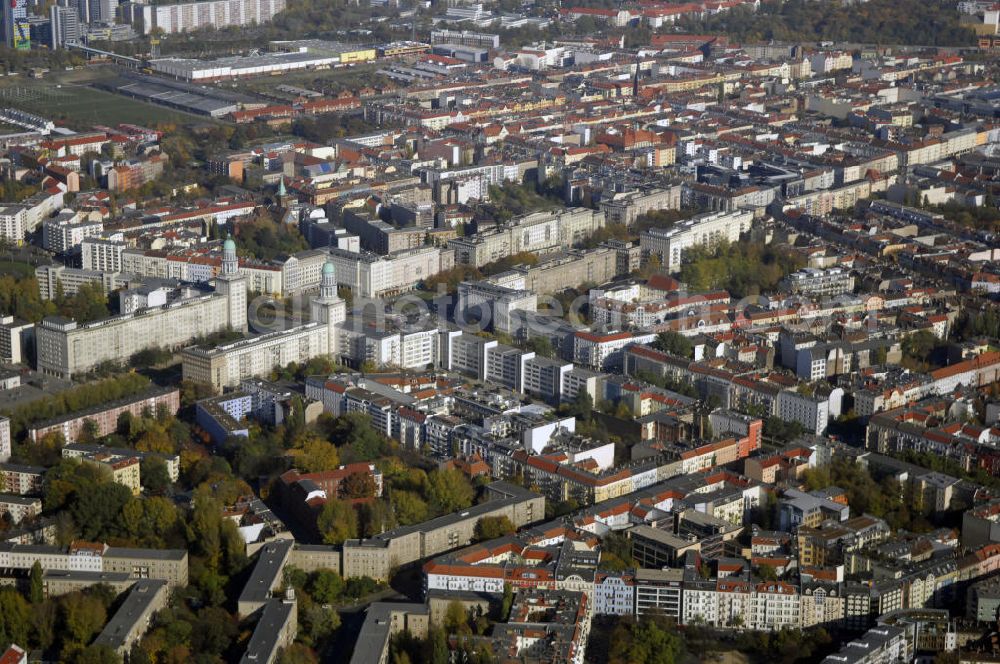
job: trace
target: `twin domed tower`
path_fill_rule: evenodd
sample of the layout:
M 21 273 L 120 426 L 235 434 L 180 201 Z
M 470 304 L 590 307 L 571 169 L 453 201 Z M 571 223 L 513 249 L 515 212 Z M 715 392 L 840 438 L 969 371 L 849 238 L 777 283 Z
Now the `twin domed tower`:
M 335 326 L 346 319 L 346 302 L 337 293 L 336 269 L 330 258 L 322 267 L 319 295 L 310 301 L 310 311 L 312 321 L 326 325 L 327 329 L 328 353 L 333 356 L 338 354 L 338 336 Z
M 228 318 L 231 329 L 248 334 L 248 310 L 246 277 L 240 274 L 235 242 L 230 238 L 226 238 L 223 247 L 222 270 L 216 278 L 216 292 L 228 299 Z M 336 267 L 329 257 L 322 267 L 319 295 L 310 298 L 310 312 L 312 321 L 326 326 L 326 351 L 331 355 L 337 355 L 338 345 L 338 336 L 335 326 L 346 319 L 347 307 L 345 300 L 337 295 L 338 286 L 336 276 Z
M 216 277 L 215 291 L 228 299 L 228 324 L 231 329 L 246 334 L 248 330 L 247 297 L 246 277 L 240 274 L 235 242 L 231 237 L 226 239 L 223 246 L 222 272 Z

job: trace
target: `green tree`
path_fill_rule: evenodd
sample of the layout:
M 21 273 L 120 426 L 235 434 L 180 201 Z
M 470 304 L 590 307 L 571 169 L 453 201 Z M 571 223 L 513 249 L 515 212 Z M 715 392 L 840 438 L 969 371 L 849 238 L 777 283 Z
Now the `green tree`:
M 500 616 L 501 621 L 506 621 L 513 604 L 513 588 L 510 583 L 504 582 Z
M 99 426 L 96 421 L 90 418 L 85 418 L 82 424 L 81 431 L 78 438 L 79 442 L 86 444 L 91 444 L 96 442 L 99 435 Z
M 31 620 L 33 636 L 33 642 L 39 649 L 46 650 L 52 647 L 55 642 L 57 633 L 57 624 L 59 617 L 59 607 L 55 601 L 45 601 L 31 605 Z
M 154 456 L 147 456 L 142 461 L 140 468 L 140 475 L 143 487 L 151 494 L 156 495 L 163 495 L 170 487 L 172 482 L 170 477 L 169 470 L 166 463 L 162 458 Z
M 443 624 L 444 628 L 448 634 L 457 634 L 461 636 L 472 634 L 468 622 L 468 615 L 463 604 L 457 600 L 452 600 L 447 606 Z
M 107 306 L 107 297 L 102 283 L 96 282 L 82 284 L 74 295 L 57 303 L 61 314 L 80 322 L 88 322 L 105 318 L 109 316 L 110 312 Z
M 652 345 L 656 349 L 686 358 L 690 359 L 694 359 L 694 348 L 690 340 L 684 336 L 675 332 L 669 331 L 658 334 Z
M 633 414 L 627 403 L 624 401 L 619 401 L 614 410 L 614 416 L 619 419 L 629 420 L 633 418 Z
M 353 460 L 360 461 L 368 461 L 376 459 L 383 455 L 388 446 L 388 442 L 385 438 L 372 428 L 370 419 L 366 414 L 352 412 L 343 415 L 333 420 L 329 428 L 329 438 L 342 448 L 346 446 Z
M 358 537 L 358 518 L 355 509 L 348 503 L 338 499 L 331 499 L 324 505 L 317 518 L 317 528 L 326 544 L 341 544 L 344 540 Z
M 315 645 L 328 639 L 340 628 L 341 622 L 339 613 L 335 610 L 326 609 L 321 606 L 314 605 L 305 609 L 300 617 L 301 629 L 298 637 L 307 645 Z
M 417 493 L 410 491 L 396 490 L 391 495 L 391 502 L 394 509 L 397 520 L 402 525 L 410 525 L 427 520 L 429 513 L 428 505 Z
M 534 352 L 538 356 L 542 357 L 553 358 L 556 356 L 556 352 L 551 341 L 548 337 L 538 336 L 530 339 L 527 344 L 528 349 Z
M 315 436 L 311 435 L 303 442 L 301 453 L 295 456 L 296 465 L 305 472 L 319 472 L 337 469 L 340 464 L 340 456 L 336 447 L 332 443 Z
M 31 631 L 31 613 L 29 605 L 22 595 L 12 588 L 0 588 L 0 648 L 10 643 L 27 644 L 29 635 Z
M 299 643 L 294 643 L 281 650 L 277 659 L 278 664 L 318 664 L 319 660 L 315 652 L 307 646 Z
M 363 537 L 371 537 L 379 534 L 397 525 L 395 517 L 389 504 L 385 500 L 375 499 L 359 505 L 359 522 Z
M 449 470 L 436 470 L 428 475 L 428 496 L 439 512 L 452 512 L 471 506 L 474 496 L 473 487 L 466 477 L 457 470 L 451 469 Z
M 774 566 L 766 564 L 762 564 L 758 566 L 757 572 L 759 577 L 764 581 L 773 581 L 777 580 L 777 574 Z
M 439 628 L 432 628 L 429 637 L 431 647 L 430 652 L 429 664 L 449 664 L 450 660 L 450 653 L 447 642 L 447 637 L 443 629 Z
M 40 604 L 44 599 L 44 594 L 43 571 L 40 562 L 36 560 L 33 564 L 30 570 L 30 588 L 29 597 L 32 604 Z
M 192 628 L 190 638 L 190 643 L 193 650 L 201 655 L 212 655 L 219 657 L 227 651 L 238 636 L 238 624 L 231 614 L 221 607 L 209 606 L 198 610 L 197 619 L 191 623 Z
M 206 567 L 211 570 L 218 570 L 221 562 L 222 552 L 222 503 L 214 494 L 210 486 L 206 484 L 198 487 L 195 491 L 192 503 L 193 507 L 189 524 L 190 533 L 189 542 L 195 546 L 198 553 L 206 558 Z
M 901 347 L 903 355 L 901 365 L 915 371 L 926 371 L 932 368 L 931 356 L 939 345 L 939 341 L 933 333 L 927 330 L 919 330 L 909 334 L 902 340 Z
M 103 627 L 106 622 L 107 616 L 105 605 L 96 597 L 80 593 L 71 593 L 61 598 L 62 617 L 70 642 L 81 646 L 90 642 Z
M 507 516 L 497 516 L 495 517 L 484 517 L 479 520 L 475 527 L 475 538 L 480 541 L 485 541 L 495 539 L 503 536 L 512 534 L 516 532 L 516 528 Z
M 106 539 L 121 533 L 122 511 L 127 502 L 132 498 L 131 491 L 123 485 L 113 482 L 105 482 L 98 484 L 78 487 L 74 492 L 69 507 L 69 511 L 80 534 L 84 538 L 92 541 Z
M 327 569 L 319 569 L 311 575 L 307 587 L 307 591 L 313 600 L 321 604 L 333 604 L 337 602 L 344 590 L 344 583 L 342 578 L 337 572 Z
M 573 400 L 570 404 L 568 409 L 568 413 L 577 419 L 586 422 L 591 421 L 594 404 L 591 395 L 585 390 L 580 389 L 577 393 Z
M 369 472 L 361 472 L 359 473 L 354 473 L 345 478 L 341 486 L 341 493 L 343 497 L 350 499 L 357 499 L 374 497 L 377 490 L 377 486 L 373 477 Z
M 682 650 L 682 643 L 679 636 L 658 619 L 647 616 L 637 620 L 625 620 L 612 632 L 609 653 L 609 664 L 631 664 L 637 662 L 648 664 L 675 664 Z
M 103 644 L 92 644 L 82 649 L 73 657 L 73 664 L 121 664 L 122 658 L 114 649 L 107 645 Z
M 291 254 L 308 249 L 308 243 L 298 230 L 296 226 L 277 222 L 267 214 L 261 214 L 247 223 L 238 224 L 235 240 L 240 251 L 245 254 L 263 260 L 271 260 L 282 254 Z

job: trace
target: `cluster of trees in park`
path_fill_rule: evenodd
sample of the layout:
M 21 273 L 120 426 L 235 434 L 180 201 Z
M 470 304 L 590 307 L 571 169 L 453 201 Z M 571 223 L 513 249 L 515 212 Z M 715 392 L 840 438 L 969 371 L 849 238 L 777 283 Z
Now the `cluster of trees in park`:
M 804 266 L 806 261 L 788 247 L 765 245 L 753 242 L 741 241 L 733 244 L 721 243 L 711 247 L 694 247 L 684 252 L 679 279 L 688 285 L 692 291 L 723 289 L 738 298 L 773 290 L 782 278 Z
M 939 472 L 955 477 L 965 479 L 996 489 L 1000 488 L 1000 479 L 993 476 L 984 468 L 978 467 L 968 471 L 959 463 L 951 459 L 929 452 L 907 451 L 898 456 L 903 460 L 927 469 Z
M 954 3 L 938 0 L 923 3 L 919 0 L 872 0 L 857 6 L 834 3 L 818 3 L 807 0 L 790 0 L 782 3 L 763 3 L 756 12 L 748 8 L 738 8 L 701 20 L 684 20 L 679 23 L 682 30 L 702 34 L 722 33 L 740 42 L 766 42 L 771 40 L 793 42 L 829 41 L 886 45 L 967 46 L 975 43 L 972 31 L 961 25 Z
M 1000 311 L 994 306 L 987 306 L 981 311 L 963 310 L 956 321 L 953 330 L 953 335 L 960 340 L 966 339 L 987 338 L 995 339 L 1000 338 Z
M 244 544 L 235 524 L 222 516 L 224 506 L 249 493 L 249 487 L 234 476 L 224 459 L 205 455 L 197 460 L 189 459 L 185 474 L 186 483 L 195 487 L 189 509 L 181 507 L 164 495 L 133 495 L 125 485 L 114 482 L 107 469 L 75 459 L 63 459 L 47 471 L 43 501 L 45 511 L 55 513 L 56 540 L 64 545 L 75 539 L 105 542 L 113 545 L 187 549 L 191 554 L 190 572 L 194 594 L 206 604 L 221 605 L 226 601 L 226 587 L 231 577 L 241 571 L 246 563 Z M 160 477 L 159 481 L 165 491 L 170 482 L 165 467 L 146 465 L 145 470 Z
M 669 331 L 658 334 L 652 345 L 655 349 L 685 358 L 694 359 L 694 346 L 688 338 L 676 332 Z
M 328 376 L 334 373 L 347 371 L 349 369 L 343 365 L 339 364 L 329 357 L 325 356 L 316 356 L 301 364 L 294 361 L 283 367 L 274 369 L 270 375 L 271 381 L 295 381 L 304 382 L 307 377 L 314 376 Z
M 903 338 L 901 345 L 902 355 L 901 366 L 916 372 L 926 372 L 946 364 L 947 343 L 941 340 L 929 330 L 923 329 L 909 334 Z
M 242 636 L 237 618 L 221 606 L 210 605 L 193 608 L 182 594 L 174 597 L 167 608 L 156 613 L 150 630 L 140 642 L 135 645 L 129 654 L 129 662 L 137 664 L 153 664 L 157 662 L 206 662 L 214 664 L 238 659 L 243 645 L 239 643 Z
M 631 541 L 622 532 L 611 532 L 601 540 L 601 568 L 611 571 L 622 571 L 638 567 L 632 555 Z
M 383 474 L 384 497 L 375 499 L 375 486 L 370 477 L 359 473 L 343 482 L 342 495 L 328 501 L 317 517 L 317 529 L 328 543 L 339 543 L 345 539 L 376 534 L 398 525 L 408 525 L 470 506 L 476 497 L 476 486 L 457 470 L 425 470 L 426 460 L 403 450 L 373 428 L 369 417 L 361 413 L 348 413 L 338 417 L 322 415 L 315 424 L 306 426 L 302 418 L 302 407 L 293 405 L 292 414 L 283 424 L 273 428 L 251 425 L 248 437 L 234 437 L 224 444 L 221 451 L 239 478 L 275 477 L 291 465 L 304 472 L 318 472 L 335 469 L 344 464 L 374 461 Z
M 944 215 L 948 219 L 962 226 L 969 228 L 994 232 L 1000 232 L 1000 209 L 990 200 L 983 206 L 968 206 L 952 201 L 950 201 L 942 205 L 931 208 Z
M 487 541 L 508 535 L 513 535 L 516 531 L 516 527 L 507 516 L 489 516 L 480 519 L 475 528 L 475 539 L 479 541 Z
M 327 543 L 337 543 L 360 536 L 371 536 L 400 525 L 412 525 L 437 516 L 457 511 L 472 505 L 476 497 L 476 487 L 459 471 L 452 469 L 437 469 L 427 472 L 421 468 L 410 466 L 397 457 L 386 457 L 377 462 L 382 472 L 385 496 L 378 499 L 374 498 L 354 505 L 346 499 L 331 499 L 324 505 L 317 518 L 317 528 Z M 509 524 L 489 523 L 485 535 L 502 531 Z
M 335 114 L 326 114 L 313 117 L 297 119 L 292 125 L 292 133 L 307 140 L 324 144 L 334 139 L 353 136 L 376 130 L 375 126 L 365 121 L 363 117 L 359 115 L 346 116 Z
M 77 293 L 67 296 L 62 292 L 61 282 L 57 282 L 56 291 L 52 300 L 41 299 L 38 281 L 32 272 L 20 277 L 10 274 L 0 277 L 0 312 L 6 315 L 12 315 L 27 321 L 36 323 L 46 316 L 60 315 L 72 318 L 80 322 L 87 322 L 109 316 L 108 301 L 101 283 L 83 284 Z
M 675 664 L 684 650 L 684 644 L 675 627 L 661 617 L 646 616 L 638 619 L 629 618 L 621 621 L 611 633 L 608 663 L 613 664 L 629 664 L 635 662 L 643 662 L 647 664 Z
M 491 185 L 489 189 L 490 197 L 489 202 L 481 204 L 481 208 L 492 218 L 498 221 L 506 221 L 513 217 L 543 210 L 554 209 L 563 205 L 562 198 L 554 193 L 543 195 L 533 184 L 525 183 L 518 184 L 507 182 L 502 185 Z
M 0 186 L 0 200 L 9 203 L 15 203 L 20 201 L 35 193 L 39 188 L 33 184 L 25 182 L 21 182 L 12 178 L 6 178 Z
M 639 371 L 634 374 L 635 378 L 653 385 L 676 392 L 680 394 L 694 398 L 698 398 L 698 392 L 696 387 L 692 384 L 675 381 L 665 376 L 660 375 L 647 371 Z
M 108 617 L 112 614 L 116 596 L 113 590 L 105 585 L 97 585 L 85 590 L 50 598 L 44 597 L 41 565 L 37 561 L 30 572 L 30 587 L 25 595 L 11 587 L 0 588 L 0 652 L 13 643 L 29 650 L 41 650 L 47 655 L 47 659 L 72 664 L 113 664 L 121 662 L 121 658 L 109 647 L 90 645 L 104 627 Z
M 642 233 L 652 228 L 667 229 L 679 221 L 694 216 L 699 211 L 691 209 L 674 210 L 664 209 L 662 210 L 653 210 L 639 216 L 632 225 L 628 226 L 623 224 L 611 223 L 599 229 L 580 244 L 586 248 L 593 248 L 598 246 L 602 243 L 612 239 L 629 242 L 637 240 Z
M 380 583 L 367 577 L 352 578 L 345 581 L 335 570 L 321 569 L 309 573 L 289 565 L 284 572 L 284 587 L 294 589 L 298 605 L 298 633 L 295 644 L 286 650 L 279 661 L 296 663 L 317 661 L 317 654 L 325 661 L 332 657 L 333 638 L 341 624 L 340 616 L 333 606 L 363 598 L 386 587 Z
M 113 541 L 141 545 L 164 546 L 167 541 L 182 543 L 181 533 L 173 533 L 172 528 L 181 525 L 175 506 L 168 498 L 158 496 L 146 497 L 133 496 L 129 488 L 113 481 L 108 471 L 103 467 L 73 459 L 63 459 L 46 473 L 43 505 L 46 511 L 58 513 L 61 523 L 60 539 L 67 540 L 74 535 L 89 541 Z
M 482 279 L 484 275 L 480 270 L 470 265 L 459 264 L 448 270 L 436 274 L 429 277 L 423 281 L 421 286 L 422 290 L 432 293 L 437 293 L 440 286 L 444 286 L 445 292 L 454 293 L 462 281 L 472 281 Z
M 929 518 L 933 505 L 925 505 L 919 493 L 914 491 L 911 483 L 901 484 L 890 476 L 877 480 L 867 471 L 848 461 L 838 460 L 827 466 L 807 470 L 804 477 L 805 486 L 809 491 L 834 486 L 846 491 L 851 509 L 858 514 L 865 513 L 884 519 L 893 530 L 903 528 L 915 532 L 927 532 L 933 528 Z
M 806 431 L 800 422 L 784 420 L 775 416 L 769 416 L 764 421 L 764 435 L 780 443 L 790 442 L 801 436 Z
M 824 628 L 818 627 L 805 630 L 783 629 L 775 632 L 757 631 L 740 632 L 736 638 L 736 645 L 738 650 L 747 654 L 777 662 L 777 664 L 795 664 L 799 662 L 817 661 L 837 649 L 838 645 Z
M 82 66 L 86 60 L 78 53 L 63 49 L 56 50 L 42 49 L 34 49 L 26 50 L 16 49 L 6 46 L 0 46 L 0 72 L 25 72 L 35 68 L 59 70 L 71 66 Z
M 121 375 L 70 389 L 29 403 L 19 407 L 10 413 L 12 436 L 19 436 L 28 424 L 38 421 L 56 417 L 104 403 L 140 393 L 151 386 L 150 380 L 142 375 L 131 373 Z
M 289 565 L 284 572 L 284 583 L 286 587 L 294 588 L 301 605 L 306 611 L 313 606 L 335 605 L 360 599 L 385 588 L 385 584 L 368 577 L 354 577 L 344 580 L 337 571 L 326 569 L 319 569 L 309 573 Z
M 308 249 L 308 244 L 296 227 L 285 224 L 277 224 L 269 215 L 265 214 L 257 217 L 251 221 L 237 225 L 235 239 L 241 253 L 263 260 L 270 260 L 281 254 L 291 254 Z
M 418 639 L 405 632 L 395 636 L 390 643 L 389 661 L 393 664 L 449 664 L 456 661 L 468 664 L 492 664 L 498 660 L 488 641 L 472 638 L 487 635 L 493 624 L 481 608 L 468 609 L 459 601 L 451 601 L 448 606 L 441 624 L 430 628 L 427 638 Z
M 638 216 L 634 224 L 630 227 L 636 238 L 642 233 L 653 228 L 662 229 L 667 229 L 671 227 L 679 221 L 693 217 L 699 213 L 699 209 L 685 208 L 677 210 L 664 209 L 650 211 Z
M 484 275 L 488 276 L 505 272 L 516 266 L 532 266 L 538 263 L 538 254 L 528 251 L 524 251 L 515 253 L 493 262 L 482 266 L 481 271 Z
M 818 661 L 838 648 L 838 644 L 824 628 L 819 627 L 803 630 L 786 628 L 774 632 L 745 630 L 733 631 L 723 634 L 708 627 L 696 625 L 686 625 L 683 630 L 684 650 L 693 653 L 703 653 L 736 650 L 749 656 L 752 661 L 767 661 L 779 664 L 796 664 Z

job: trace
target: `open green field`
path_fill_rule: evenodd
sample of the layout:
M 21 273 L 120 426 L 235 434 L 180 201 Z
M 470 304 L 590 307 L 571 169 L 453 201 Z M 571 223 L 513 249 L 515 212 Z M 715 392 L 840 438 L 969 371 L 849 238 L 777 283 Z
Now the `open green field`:
M 115 125 L 119 123 L 131 123 L 140 124 L 208 122 L 209 119 L 142 102 L 91 87 L 87 84 L 101 78 L 100 74 L 74 71 L 52 74 L 43 79 L 33 79 L 22 77 L 0 79 L 0 106 L 9 106 L 33 112 L 73 128 L 85 128 L 96 124 Z
M 250 78 L 219 84 L 220 89 L 236 89 L 244 93 L 273 94 L 280 96 L 283 93 L 275 93 L 276 86 L 284 84 L 302 87 L 329 94 L 334 94 L 345 89 L 350 90 L 370 85 L 377 80 L 376 72 L 381 67 L 381 63 L 367 63 L 349 67 L 338 67 L 322 70 L 309 70 L 286 73 L 276 77 L 268 76 Z
M 11 275 L 19 279 L 34 275 L 35 267 L 27 263 L 7 260 L 0 260 L 0 276 Z

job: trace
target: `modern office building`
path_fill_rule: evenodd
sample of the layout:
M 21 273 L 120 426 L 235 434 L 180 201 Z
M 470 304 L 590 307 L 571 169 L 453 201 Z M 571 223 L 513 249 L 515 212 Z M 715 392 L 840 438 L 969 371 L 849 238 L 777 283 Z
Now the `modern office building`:
M 68 43 L 74 43 L 80 40 L 83 34 L 82 26 L 78 10 L 72 7 L 53 5 L 50 9 L 50 31 L 51 37 L 50 46 L 54 51 L 62 48 Z
M 3 22 L 4 42 L 7 47 L 19 50 L 30 50 L 30 35 L 27 10 L 28 0 L 11 0 L 4 3 L 2 16 Z

